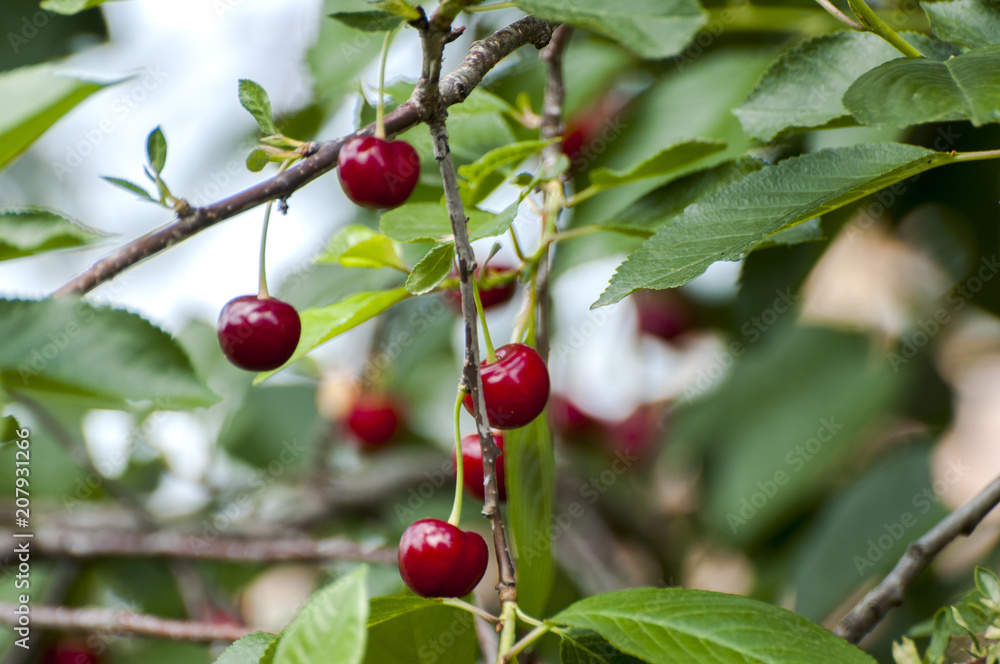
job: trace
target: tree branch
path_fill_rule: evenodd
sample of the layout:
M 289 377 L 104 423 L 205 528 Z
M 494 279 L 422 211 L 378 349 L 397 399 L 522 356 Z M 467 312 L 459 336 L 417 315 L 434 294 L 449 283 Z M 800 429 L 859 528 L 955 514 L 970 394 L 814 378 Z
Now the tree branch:
M 74 293 L 84 293 L 113 278 L 127 268 L 214 225 L 268 201 L 288 198 L 297 190 L 334 168 L 342 145 L 353 136 L 374 134 L 374 124 L 370 124 L 351 135 L 315 145 L 312 152 L 293 167 L 241 192 L 210 205 L 189 209 L 168 225 L 139 238 L 99 261 L 56 291 L 56 296 Z M 482 81 L 485 74 L 501 60 L 525 44 L 532 44 L 540 48 L 548 42 L 555 24 L 527 16 L 473 44 L 463 61 L 453 72 L 441 79 L 438 88 L 441 106 L 445 107 L 464 101 Z M 431 117 L 437 110 L 419 102 L 422 86 L 418 86 L 412 97 L 384 117 L 388 135 L 398 134 Z
M 884 616 L 888 611 L 902 603 L 906 589 L 913 581 L 949 543 L 961 535 L 969 535 L 989 512 L 1000 502 L 1000 476 L 970 501 L 946 517 L 922 537 L 910 544 L 905 554 L 893 569 L 838 625 L 834 633 L 853 643 L 859 642 Z
M 73 608 L 32 605 L 30 611 L 32 628 L 65 631 L 96 632 L 109 635 L 140 635 L 158 637 L 179 641 L 208 642 L 221 640 L 234 641 L 254 631 L 250 628 L 230 624 L 173 620 L 122 610 L 95 608 Z M 14 612 L 17 607 L 14 603 L 0 601 L 0 622 L 12 625 L 18 625 L 18 617 Z
M 345 538 L 332 537 L 318 540 L 305 538 L 295 539 L 258 539 L 220 538 L 208 540 L 197 534 L 172 531 L 142 532 L 110 532 L 103 530 L 71 530 L 43 527 L 34 532 L 33 549 L 43 555 L 79 558 L 112 557 L 154 557 L 251 562 L 347 560 L 389 565 L 396 564 L 396 551 L 381 547 L 366 547 Z M 10 530 L 3 535 L 10 538 Z
M 546 85 L 544 94 L 540 136 L 544 140 L 562 138 L 565 130 L 563 119 L 565 96 L 565 87 L 563 71 L 563 55 L 572 37 L 573 31 L 572 26 L 562 25 L 554 30 L 550 44 L 542 51 L 540 56 L 546 67 Z M 550 266 L 548 258 L 539 262 L 539 272 L 535 283 L 537 300 L 539 309 L 536 343 L 540 355 L 547 363 L 549 354 L 551 320 L 551 307 L 549 281 L 550 273 Z M 543 168 L 551 173 L 562 153 L 562 142 L 560 140 L 543 148 L 542 155 Z M 550 185 L 563 191 L 563 182 L 569 174 L 563 173 L 559 181 Z M 548 211 L 549 188 L 545 189 L 543 209 Z
M 446 205 L 454 234 L 458 261 L 462 311 L 465 330 L 465 356 L 462 378 L 465 389 L 472 396 L 473 411 L 482 450 L 484 473 L 486 480 L 483 514 L 490 521 L 499 573 L 498 592 L 501 602 L 516 602 L 515 572 L 500 511 L 495 468 L 499 450 L 493 439 L 488 425 L 480 371 L 478 323 L 472 280 L 476 265 L 466 226 L 467 220 L 459 191 L 456 171 L 451 155 L 445 123 L 446 105 L 443 101 L 437 105 L 438 112 L 428 123 L 433 143 L 434 152 L 442 177 Z M 425 60 L 442 58 L 446 30 L 432 19 L 428 28 L 422 35 Z M 437 82 L 423 79 L 417 89 L 434 90 Z M 423 70 L 433 72 L 435 67 L 426 63 Z

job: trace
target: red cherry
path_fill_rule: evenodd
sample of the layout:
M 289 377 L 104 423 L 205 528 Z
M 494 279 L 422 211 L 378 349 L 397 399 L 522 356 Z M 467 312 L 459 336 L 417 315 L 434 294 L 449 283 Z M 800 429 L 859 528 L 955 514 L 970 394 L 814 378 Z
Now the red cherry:
M 371 136 L 350 138 L 342 147 L 338 157 L 338 173 L 345 194 L 358 205 L 374 210 L 394 208 L 404 203 L 416 187 L 420 172 L 420 162 L 416 150 L 404 141 L 389 141 Z
M 677 292 L 668 290 L 662 291 L 650 291 L 644 290 L 635 294 L 638 312 L 640 332 L 656 336 L 668 341 L 675 339 L 693 327 L 694 317 L 690 302 Z
M 85 642 L 76 640 L 70 640 L 58 644 L 47 651 L 43 659 L 43 664 L 97 664 L 98 658 L 94 651 Z
M 470 593 L 484 576 L 488 563 L 489 551 L 485 541 L 478 533 L 463 530 L 442 520 L 429 518 L 419 520 L 409 526 L 402 535 L 398 551 L 398 565 L 402 579 L 413 592 L 424 597 L 462 597 Z
M 499 429 L 513 429 L 527 425 L 543 411 L 548 399 L 550 386 L 547 368 L 540 355 L 531 347 L 517 342 L 495 349 L 496 358 L 493 362 L 485 361 L 480 364 L 488 421 L 491 427 Z M 467 394 L 463 402 L 467 410 L 472 413 L 472 396 Z
M 348 427 L 365 447 L 378 447 L 390 440 L 396 432 L 400 423 L 400 416 L 394 401 L 388 397 L 373 393 L 362 393 L 356 400 L 346 422 Z
M 463 481 L 465 489 L 480 500 L 484 500 L 485 496 L 484 470 L 482 460 L 482 450 L 477 432 L 463 436 L 461 443 L 462 449 Z M 505 474 L 503 453 L 504 447 L 504 437 L 502 432 L 497 431 L 493 433 L 493 438 L 500 451 L 495 467 L 498 485 L 498 496 L 500 500 L 506 500 Z
M 294 307 L 287 303 L 273 298 L 261 299 L 255 295 L 246 295 L 232 299 L 223 306 L 218 323 L 218 339 L 223 353 L 235 365 L 246 370 L 261 371 L 276 369 L 284 364 L 293 354 L 297 346 L 301 331 L 300 317 Z
M 480 288 L 479 293 L 482 306 L 486 310 L 507 302 L 512 298 L 516 290 L 516 281 L 512 281 L 487 289 Z M 486 275 L 487 279 L 498 274 L 511 272 L 514 268 L 508 265 L 491 261 L 487 266 Z M 457 310 L 461 312 L 461 298 L 458 290 L 450 290 L 445 293 L 445 300 Z M 476 278 L 480 278 L 481 268 L 476 270 Z
M 626 419 L 604 424 L 604 435 L 613 450 L 624 452 L 628 456 L 644 457 L 655 447 L 663 432 L 663 422 L 661 409 L 652 404 L 638 406 Z
M 559 394 L 553 394 L 549 403 L 549 415 L 553 428 L 559 435 L 569 438 L 584 434 L 594 428 L 597 423 L 591 416 L 581 410 L 566 396 Z

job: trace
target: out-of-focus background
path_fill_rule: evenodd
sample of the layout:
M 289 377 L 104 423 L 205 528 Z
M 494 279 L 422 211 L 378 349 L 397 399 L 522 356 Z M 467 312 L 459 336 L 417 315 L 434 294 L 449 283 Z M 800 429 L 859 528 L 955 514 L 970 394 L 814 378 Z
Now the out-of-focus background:
M 553 261 L 552 420 L 558 445 L 557 528 L 553 538 L 559 569 L 550 609 L 582 595 L 641 585 L 680 585 L 758 596 L 830 626 L 899 558 L 908 543 L 1000 473 L 1000 204 L 1000 174 L 985 161 L 930 172 L 810 224 L 811 242 L 762 248 L 740 262 L 719 263 L 690 285 L 668 292 L 641 292 L 612 307 L 589 310 L 616 267 L 642 238 L 602 233 L 561 244 Z M 445 516 L 450 505 L 449 452 L 462 337 L 455 311 L 436 294 L 410 301 L 338 338 L 261 386 L 223 360 L 215 339 L 215 319 L 226 300 L 256 291 L 262 209 L 219 224 L 94 290 L 87 299 L 140 314 L 178 337 L 221 401 L 212 407 L 178 412 L 165 403 L 112 409 L 66 398 L 8 409 L 36 431 L 36 506 L 55 528 L 122 526 L 122 490 L 170 529 L 228 535 L 337 534 L 392 548 L 404 527 L 421 516 Z M 234 194 L 274 172 L 250 173 L 243 163 L 258 138 L 257 126 L 236 98 L 239 78 L 262 84 L 285 133 L 306 140 L 340 137 L 373 118 L 381 37 L 357 32 L 324 17 L 352 3 L 332 1 L 196 0 L 111 2 L 70 19 L 41 11 L 33 1 L 5 0 L 0 15 L 9 48 L 0 48 L 4 71 L 60 57 L 58 70 L 101 82 L 118 81 L 94 94 L 56 124 L 0 176 L 2 205 L 51 207 L 110 235 L 96 246 L 0 263 L 0 297 L 41 299 L 113 249 L 169 222 L 171 214 L 99 179 L 108 175 L 141 182 L 146 136 L 159 125 L 169 145 L 164 177 L 176 194 L 199 206 Z M 642 63 L 617 46 L 580 33 L 567 52 L 568 135 L 580 131 L 586 167 L 628 165 L 683 137 L 708 136 L 730 141 L 718 161 L 744 153 L 771 161 L 810 148 L 892 139 L 951 150 L 999 145 L 1000 133 L 955 122 L 908 131 L 836 128 L 765 148 L 751 144 L 730 112 L 786 43 L 787 35 L 719 37 L 674 61 Z M 338 228 L 354 222 L 377 227 L 377 217 L 349 203 L 332 172 L 291 196 L 287 215 L 273 214 L 267 250 L 268 279 L 277 295 L 303 309 L 401 281 L 391 270 L 350 270 L 312 262 Z M 333 566 L 208 564 L 200 567 L 210 609 L 254 627 L 278 631 Z M 177 616 L 192 613 L 166 566 L 158 561 L 89 561 L 65 600 Z M 883 658 L 891 639 L 970 587 L 970 564 L 997 565 L 997 520 L 948 550 L 868 643 Z M 532 133 L 484 102 L 471 111 L 452 111 L 453 152 L 460 163 Z M 390 393 L 404 421 L 393 443 L 374 453 L 353 441 L 343 422 L 358 389 Z M 510 57 L 487 78 L 483 92 L 513 105 L 523 90 L 538 111 L 542 77 L 534 51 Z M 207 647 L 100 638 L 112 661 L 210 662 Z M 391 103 L 399 103 L 416 77 L 420 51 L 413 32 L 404 30 L 392 46 L 386 76 Z M 567 215 L 569 226 L 603 221 L 664 181 L 626 186 Z M 471 42 L 519 16 L 511 10 L 463 17 L 470 29 L 448 51 L 445 69 L 453 67 Z M 415 199 L 436 201 L 441 192 L 421 127 L 405 136 L 420 148 L 425 168 Z M 488 315 L 494 340 L 506 340 L 522 302 L 520 294 Z M 537 215 L 525 201 L 514 227 L 527 245 L 537 240 Z M 398 591 L 398 573 L 389 566 L 372 576 L 376 592 Z M 501 185 L 481 206 L 497 212 L 509 205 L 516 191 Z M 513 264 L 517 257 L 504 239 L 494 261 Z M 477 593 L 486 604 L 494 600 L 490 571 Z M 487 532 L 473 506 L 462 525 Z M 290 441 L 298 451 L 290 462 L 277 461 Z M 38 566 L 41 588 L 57 568 Z M 490 238 L 475 245 L 481 259 L 492 250 Z M 61 427 L 45 426 L 44 412 L 55 413 Z M 419 259 L 419 247 L 406 247 L 407 261 Z

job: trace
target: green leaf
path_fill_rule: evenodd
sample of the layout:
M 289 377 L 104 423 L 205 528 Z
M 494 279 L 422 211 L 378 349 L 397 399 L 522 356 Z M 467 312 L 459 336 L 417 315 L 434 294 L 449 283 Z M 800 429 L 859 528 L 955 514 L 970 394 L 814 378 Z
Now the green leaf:
M 368 647 L 365 658 L 366 664 L 469 664 L 476 661 L 478 651 L 472 614 L 464 610 L 445 605 L 438 601 L 409 596 L 373 598 L 369 623 Z
M 167 155 L 167 143 L 160 127 L 158 125 L 149 135 L 147 139 L 147 155 L 149 162 L 153 169 L 157 174 L 161 173 L 164 167 Z
M 921 4 L 928 18 L 933 32 L 941 39 L 974 48 L 1000 43 L 1000 2 L 996 0 L 949 0 L 940 2 L 926 2 Z
M 230 646 L 215 660 L 215 664 L 260 664 L 268 650 L 279 638 L 273 634 L 262 632 L 255 632 L 241 638 Z
M 738 596 L 679 588 L 627 590 L 590 597 L 577 602 L 555 616 L 550 622 L 597 632 L 619 650 L 653 664 L 674 664 L 693 660 L 715 664 L 802 664 L 874 664 L 875 660 L 861 650 L 817 625 L 791 612 L 766 603 Z
M 599 191 L 641 180 L 667 174 L 687 166 L 709 155 L 723 150 L 726 146 L 725 142 L 703 139 L 690 139 L 678 143 L 665 149 L 630 168 L 617 171 L 605 168 L 594 169 L 590 175 L 590 186 Z
M 386 236 L 401 242 L 446 242 L 453 241 L 452 229 L 447 209 L 443 203 L 412 203 L 383 213 L 380 219 L 380 229 Z M 474 208 L 466 208 L 465 212 L 469 219 L 467 226 L 470 240 L 474 240 L 499 235 L 505 232 L 516 216 L 517 205 L 513 204 L 499 214 L 490 213 Z
M 197 376 L 186 354 L 171 336 L 138 316 L 124 311 L 97 307 L 71 297 L 42 300 L 0 300 L 0 371 L 4 371 L 2 383 L 10 389 L 71 389 L 116 400 L 154 400 L 165 409 L 207 405 L 217 400 L 202 379 Z
M 306 309 L 300 313 L 302 330 L 298 346 L 292 356 L 281 368 L 260 374 L 252 381 L 256 385 L 302 357 L 314 348 L 342 333 L 355 327 L 377 315 L 410 296 L 403 286 L 392 290 L 357 293 L 340 302 L 321 307 Z
M 652 191 L 599 225 L 607 228 L 649 237 L 660 227 L 678 217 L 686 207 L 708 195 L 729 185 L 764 167 L 763 161 L 750 157 L 745 157 L 732 161 L 728 161 L 712 168 L 700 170 L 672 181 Z
M 42 9 L 66 15 L 72 15 L 88 9 L 102 5 L 110 0 L 44 0 L 40 3 Z
M 410 612 L 416 611 L 428 608 L 442 606 L 441 600 L 421 597 L 413 595 L 394 595 L 371 598 L 368 622 L 369 627 L 383 623 Z
M 37 207 L 25 207 L 0 210 L 0 261 L 38 254 L 53 250 L 85 246 L 103 238 L 105 235 L 55 211 Z
M 516 4 L 524 11 L 544 19 L 563 22 L 588 30 L 616 41 L 643 58 L 656 59 L 671 57 L 681 52 L 705 23 L 706 19 L 704 12 L 695 0 L 630 0 L 626 2 L 608 2 L 604 0 L 517 0 Z
M 967 119 L 975 126 L 1000 121 L 1000 45 L 993 45 L 970 51 L 941 62 L 919 58 L 904 58 L 884 63 L 865 74 L 852 84 L 843 97 L 844 106 L 863 124 L 876 127 L 901 127 L 929 122 Z
M 995 602 L 1000 602 L 1000 579 L 990 570 L 977 566 L 975 569 L 975 581 L 977 589 L 981 592 L 983 596 Z
M 562 639 L 560 645 L 560 664 L 642 664 L 642 660 L 637 659 L 616 649 L 598 634 L 588 630 L 569 630 L 561 635 Z
M 270 161 L 270 156 L 266 151 L 260 148 L 256 148 L 248 154 L 246 161 L 246 165 L 249 171 L 254 172 L 260 172 L 267 166 Z
M 242 78 L 239 82 L 239 99 L 242 106 L 254 117 L 263 133 L 268 136 L 280 134 L 274 123 L 271 105 L 266 91 L 256 82 Z
M 369 608 L 365 583 L 368 569 L 361 565 L 353 572 L 315 593 L 283 633 L 275 653 L 274 664 L 312 664 L 320 659 L 341 664 L 360 664 L 364 658 L 367 633 L 366 628 Z
M 337 263 L 350 268 L 375 268 L 390 267 L 406 272 L 407 268 L 400 258 L 393 240 L 365 226 L 359 224 L 345 227 L 332 238 L 325 252 L 316 258 L 316 263 Z
M 141 186 L 130 181 L 120 178 L 108 176 L 99 176 L 104 180 L 120 188 L 136 194 L 142 199 L 155 203 L 159 202 Z
M 806 39 L 784 53 L 769 67 L 748 97 L 733 110 L 748 135 L 766 141 L 804 129 L 854 124 L 841 100 L 851 83 L 874 66 L 901 56 L 899 52 L 880 37 L 870 32 L 839 31 Z
M 17 433 L 21 428 L 19 423 L 14 416 L 9 415 L 0 417 L 0 448 L 11 444 L 20 438 Z
M 892 569 L 910 543 L 922 535 L 948 512 L 921 492 L 934 484 L 930 469 L 928 444 L 907 445 L 882 459 L 834 496 L 823 503 L 811 526 L 802 534 L 789 575 L 790 586 L 795 592 L 797 613 L 812 620 L 822 620 L 844 602 L 859 585 L 879 580 Z M 855 401 L 851 408 L 856 413 L 859 407 L 867 407 L 855 399 L 840 398 L 842 402 Z M 823 464 L 828 449 L 822 449 L 817 467 Z M 814 460 L 810 459 L 808 473 L 814 478 L 821 473 L 812 473 Z M 841 390 L 852 382 L 840 380 Z M 839 423 L 854 426 L 837 416 Z M 852 460 L 841 457 L 841 465 Z M 800 454 L 795 460 L 804 462 Z M 832 443 L 839 447 L 840 439 Z M 859 451 L 859 445 L 849 446 Z M 836 433 L 838 439 L 844 431 Z
M 387 12 L 375 10 L 376 11 L 348 12 L 339 12 L 328 15 L 332 18 L 339 21 L 352 28 L 366 32 L 386 32 L 398 26 L 402 21 L 402 17 L 391 14 Z
M 422 16 L 421 12 L 416 9 L 413 5 L 405 0 L 369 0 L 369 4 L 384 12 L 401 17 L 406 20 L 419 20 Z
M 441 281 L 447 277 L 453 266 L 455 255 L 455 248 L 453 243 L 436 245 L 416 264 L 406 281 L 405 286 L 406 290 L 414 295 L 421 295 L 429 292 L 435 288 Z
M 690 206 L 673 222 L 662 227 L 618 268 L 609 285 L 593 307 L 610 304 L 641 288 L 663 289 L 682 285 L 703 273 L 708 266 L 719 260 L 736 260 L 775 233 L 831 211 L 892 184 L 953 160 L 950 154 L 933 152 L 920 147 L 891 143 L 884 143 L 823 150 L 788 159 L 754 173 Z
M 923 661 L 918 652 L 915 643 L 911 640 L 904 636 L 901 643 L 893 643 L 892 648 L 893 661 L 897 664 L 922 664 Z
M 458 173 L 469 181 L 470 187 L 474 190 L 481 185 L 485 178 L 502 167 L 511 164 L 517 164 L 538 153 L 546 146 L 558 139 L 551 140 L 537 140 L 521 141 L 493 149 L 488 152 L 474 162 L 458 167 Z
M 517 558 L 518 586 L 518 603 L 528 614 L 539 615 L 544 611 L 552 586 L 554 575 L 552 548 L 552 510 L 555 487 L 555 471 L 554 450 L 545 412 L 525 427 L 505 432 L 504 458 L 511 532 Z
M 0 169 L 25 150 L 55 122 L 92 94 L 107 86 L 88 81 L 57 75 L 49 64 L 17 69 L 0 74 L 0 97 L 6 101 L 0 108 Z M 77 164 L 70 165 L 66 163 L 56 161 L 53 165 L 57 178 L 61 180 L 63 174 L 70 172 Z

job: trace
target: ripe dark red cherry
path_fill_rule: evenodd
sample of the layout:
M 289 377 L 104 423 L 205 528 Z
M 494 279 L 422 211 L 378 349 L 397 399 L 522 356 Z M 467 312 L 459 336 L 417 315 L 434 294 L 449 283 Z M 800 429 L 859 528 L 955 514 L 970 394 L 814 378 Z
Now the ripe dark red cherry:
M 485 361 L 481 363 L 480 370 L 482 377 L 484 396 L 489 423 L 492 428 L 503 429 L 513 429 L 527 425 L 544 410 L 549 394 L 550 385 L 547 367 L 539 354 L 532 347 L 514 342 L 496 349 L 496 359 L 492 362 Z M 463 402 L 467 410 L 472 413 L 472 396 L 467 394 Z
M 469 531 L 463 531 L 442 520 L 429 518 L 419 520 L 409 526 L 402 535 L 398 551 L 398 565 L 402 579 L 413 592 L 424 597 L 462 597 L 470 593 L 484 576 L 488 563 L 489 551 L 485 541 L 479 534 Z
M 516 279 L 507 283 L 486 289 L 479 288 L 480 300 L 484 310 L 486 310 L 505 303 L 512 298 L 516 290 Z M 514 267 L 501 263 L 490 261 L 487 266 L 486 273 L 487 278 L 498 274 L 512 271 Z M 461 311 L 461 297 L 458 290 L 451 290 L 446 292 L 445 299 L 457 311 Z M 476 270 L 476 278 L 480 278 L 481 268 Z M 453 278 L 458 276 L 454 273 Z
M 370 209 L 390 209 L 403 204 L 411 194 L 416 186 L 420 172 L 420 163 L 416 150 L 404 141 L 389 141 L 371 136 L 354 137 L 344 144 L 338 156 L 338 171 L 342 187 L 346 195 L 357 204 Z
M 554 431 L 562 437 L 571 439 L 589 434 L 597 425 L 597 421 L 578 407 L 572 400 L 562 394 L 553 394 L 549 402 L 549 416 Z
M 363 445 L 370 447 L 378 447 L 389 441 L 397 431 L 401 419 L 395 402 L 386 396 L 375 393 L 362 393 L 357 397 L 346 421 L 347 426 Z
M 462 451 L 463 480 L 465 489 L 480 500 L 485 500 L 485 491 L 484 474 L 482 460 L 482 450 L 477 432 L 463 436 L 461 443 Z M 496 461 L 496 473 L 498 485 L 498 496 L 500 500 L 506 500 L 505 474 L 503 453 L 504 449 L 504 437 L 502 432 L 496 431 L 493 435 L 493 439 L 501 451 Z
M 289 304 L 273 298 L 261 299 L 255 295 L 246 295 L 232 299 L 223 306 L 218 323 L 218 339 L 223 353 L 235 366 L 252 371 L 263 371 L 275 369 L 283 365 L 295 351 L 301 332 L 301 323 L 297 311 Z

